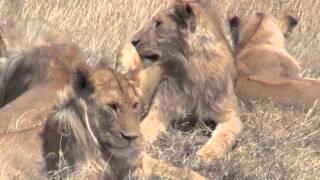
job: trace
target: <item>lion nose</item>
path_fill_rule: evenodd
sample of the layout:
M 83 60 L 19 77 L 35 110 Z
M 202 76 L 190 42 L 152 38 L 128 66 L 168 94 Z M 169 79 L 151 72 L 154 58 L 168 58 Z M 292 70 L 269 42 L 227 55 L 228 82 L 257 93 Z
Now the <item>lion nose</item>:
M 132 45 L 134 45 L 136 47 L 140 42 L 140 40 L 139 39 L 135 39 L 131 41 Z
M 127 133 L 129 132 L 121 132 L 121 134 L 122 138 L 126 139 L 130 141 L 134 141 L 135 140 L 140 136 L 139 133 L 131 132 Z

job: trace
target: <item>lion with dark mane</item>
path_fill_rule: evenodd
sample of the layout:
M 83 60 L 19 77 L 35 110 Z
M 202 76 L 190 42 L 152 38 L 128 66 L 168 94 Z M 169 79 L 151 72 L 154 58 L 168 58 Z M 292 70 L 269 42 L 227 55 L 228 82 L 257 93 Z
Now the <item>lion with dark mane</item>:
M 143 65 L 140 86 L 144 95 L 141 105 L 140 110 L 147 113 L 140 126 L 145 139 L 149 142 L 153 142 L 161 132 L 165 130 L 170 123 L 196 116 L 199 121 L 209 121 L 217 123 L 216 129 L 212 132 L 212 137 L 197 153 L 205 162 L 209 163 L 230 150 L 234 144 L 241 131 L 241 124 L 238 111 L 237 99 L 235 95 L 233 85 L 236 74 L 232 52 L 229 45 L 218 24 L 216 15 L 212 13 L 212 10 L 208 10 L 200 3 L 193 1 L 176 0 L 169 9 L 159 13 L 152 18 L 151 22 L 142 28 L 132 39 L 132 43 L 136 48 L 142 60 Z M 122 66 L 128 64 L 125 62 L 118 61 L 117 68 L 124 69 Z

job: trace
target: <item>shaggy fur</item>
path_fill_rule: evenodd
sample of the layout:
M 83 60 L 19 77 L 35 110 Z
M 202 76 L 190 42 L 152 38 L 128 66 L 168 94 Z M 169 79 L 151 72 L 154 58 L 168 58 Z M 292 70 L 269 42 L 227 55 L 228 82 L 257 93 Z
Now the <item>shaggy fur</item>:
M 56 154 L 56 158 L 47 161 L 47 166 L 49 170 L 63 169 L 63 167 L 71 167 L 79 171 L 80 166 L 91 166 L 97 171 L 101 173 L 105 172 L 104 168 L 111 169 L 113 176 L 108 175 L 109 178 L 114 177 L 123 177 L 128 171 L 133 170 L 139 165 L 139 154 L 142 146 L 139 132 L 138 121 L 133 111 L 133 107 L 135 103 L 135 95 L 127 82 L 119 78 L 111 71 L 104 69 L 98 70 L 88 77 L 82 71 L 79 79 L 74 82 L 73 87 L 69 87 L 58 94 L 55 111 L 50 117 L 44 131 L 44 149 L 46 154 L 51 153 Z M 63 152 L 63 157 L 57 158 L 61 149 Z M 62 158 L 64 162 L 60 162 Z
M 2 147 L 7 147 L 2 149 L 1 159 L 1 166 L 10 177 L 15 176 L 11 173 L 21 171 L 21 177 L 32 177 L 37 178 L 46 176 L 46 171 L 61 170 L 58 174 L 65 173 L 65 168 L 71 168 L 68 173 L 75 172 L 85 173 L 81 170 L 88 170 L 88 177 L 101 177 L 102 174 L 106 174 L 111 177 L 123 177 L 131 168 L 135 169 L 139 164 L 139 153 L 141 149 L 141 144 L 138 121 L 132 107 L 136 104 L 134 92 L 127 81 L 116 76 L 111 70 L 105 69 L 98 70 L 94 72 L 81 60 L 76 60 L 70 68 L 68 75 L 70 81 L 69 85 L 59 92 L 53 109 L 46 110 L 38 109 L 30 112 L 30 116 L 24 116 L 21 123 L 25 126 L 23 122 L 27 122 L 40 121 L 40 123 L 31 127 L 22 129 L 8 130 L 1 136 Z M 8 105 L 1 109 L 0 117 L 9 117 L 13 111 L 7 111 L 8 107 L 25 112 L 29 112 L 28 108 L 20 109 L 14 106 L 19 104 L 15 102 L 27 96 L 35 96 L 29 93 L 37 87 L 47 87 L 48 83 L 42 83 L 38 86 L 36 86 Z M 13 150 L 19 144 L 23 145 L 23 150 L 15 153 L 16 160 L 7 158 Z M 37 99 L 42 103 L 53 104 L 51 99 Z M 17 124 L 21 119 L 14 119 L 10 118 L 11 122 Z M 23 141 L 23 137 L 30 137 L 27 141 Z M 16 146 L 8 146 L 14 142 Z M 32 103 L 39 104 L 39 102 L 32 101 Z M 17 159 L 22 162 L 27 163 L 18 163 Z M 38 136 L 40 132 L 43 136 Z M 48 84 L 54 84 L 54 79 L 53 82 Z M 0 119 L 6 121 L 8 119 Z M 44 155 L 42 159 L 40 155 Z M 111 164 L 110 168 L 107 164 Z
M 209 163 L 229 151 L 234 144 L 241 130 L 241 125 L 238 113 L 238 106 L 233 87 L 233 81 L 235 77 L 235 67 L 231 50 L 217 23 L 215 14 L 210 13 L 199 4 L 195 2 L 189 2 L 177 0 L 169 9 L 154 16 L 151 22 L 141 29 L 133 38 L 132 43 L 136 48 L 145 66 L 144 70 L 147 74 L 142 81 L 147 82 L 153 82 L 152 84 L 144 83 L 141 87 L 143 92 L 147 92 L 151 97 L 151 106 L 147 116 L 140 125 L 144 137 L 148 142 L 152 142 L 156 139 L 160 132 L 165 130 L 170 123 L 176 123 L 180 120 L 196 116 L 200 122 L 207 120 L 217 122 L 217 127 L 212 133 L 212 137 L 197 153 L 205 162 Z M 149 79 L 155 79 L 159 82 L 156 83 Z M 151 88 L 156 90 L 153 92 L 148 92 Z M 157 86 L 157 88 L 153 88 L 149 86 Z
M 23 42 L 11 41 L 22 49 L 12 57 L 10 53 L 19 51 L 10 50 L 2 70 L 4 83 L 0 85 L 4 91 L 3 102 L 9 103 L 0 110 L 0 123 L 2 146 L 1 162 L 1 166 L 7 176 L 16 176 L 12 173 L 21 171 L 23 177 L 29 177 L 37 178 L 46 176 L 46 172 L 68 166 L 75 170 L 92 168 L 99 172 L 95 177 L 99 177 L 107 170 L 113 169 L 112 174 L 107 171 L 112 177 L 122 176 L 134 166 L 139 164 L 139 155 L 141 141 L 137 117 L 133 110 L 133 106 L 136 106 L 136 96 L 128 81 L 116 75 L 113 71 L 106 69 L 99 69 L 95 71 L 86 64 L 83 55 L 79 49 L 71 43 L 56 43 L 50 40 L 53 30 L 44 25 L 32 22 L 23 24 L 29 27 L 23 35 L 24 39 L 29 39 L 29 46 L 23 47 Z M 14 149 L 20 143 L 24 149 L 15 153 L 17 159 L 8 158 Z M 56 104 L 53 100 L 57 92 L 68 84 L 68 86 L 58 94 Z M 12 27 L 22 31 L 21 22 Z M 9 47 L 19 48 L 8 42 Z M 30 137 L 27 141 L 23 141 L 23 137 Z M 6 146 L 14 142 L 16 146 Z M 113 167 L 106 167 L 109 162 Z M 30 30 L 34 30 L 32 34 L 28 34 Z M 60 150 L 66 153 L 61 155 Z M 63 164 L 60 157 L 66 162 Z M 38 136 L 41 131 L 42 137 Z M 90 177 L 92 173 L 89 169 Z M 27 163 L 18 163 L 22 161 Z
M 126 175 L 133 172 L 139 176 L 145 176 L 155 169 L 163 173 L 170 174 L 176 178 L 183 174 L 189 176 L 193 179 L 205 179 L 193 171 L 185 171 L 164 163 L 160 163 L 144 154 L 140 154 L 143 147 L 142 140 L 140 136 L 138 116 L 134 111 L 137 106 L 137 97 L 133 87 L 134 81 L 128 74 L 125 78 L 117 74 L 112 70 L 105 67 L 93 69 L 86 64 L 79 49 L 71 44 L 58 45 L 50 44 L 44 47 L 40 46 L 31 48 L 22 55 L 20 61 L 31 61 L 28 67 L 23 66 L 19 67 L 24 73 L 24 68 L 39 68 L 40 73 L 32 74 L 31 78 L 35 78 L 40 74 L 48 73 L 47 77 L 34 83 L 29 89 L 0 109 L 0 125 L 1 130 L 0 139 L 1 150 L 0 163 L 0 176 L 4 178 L 35 179 L 45 179 L 48 175 L 53 178 L 62 178 L 74 177 L 88 179 L 122 179 Z M 15 84 L 17 79 L 13 78 L 11 83 Z M 42 63 L 45 65 L 37 67 L 38 63 Z
M 0 107 L 11 101 L 38 83 L 49 79 L 58 74 L 51 73 L 59 63 L 68 63 L 68 61 L 64 62 L 63 61 L 57 62 L 54 60 L 59 59 L 73 59 L 67 56 L 73 55 L 80 56 L 76 58 L 82 58 L 83 54 L 71 44 L 67 44 L 68 40 L 64 34 L 48 25 L 49 24 L 39 21 L 19 21 L 15 23 L 10 21 L 0 24 L 1 30 L 0 36 L 2 37 L 6 47 L 6 53 L 4 57 L 4 63 L 0 64 Z M 64 51 L 64 55 L 56 52 L 60 50 Z M 52 48 L 53 44 L 56 47 Z
M 85 57 L 79 48 L 75 45 L 65 40 L 64 35 L 59 35 L 58 31 L 46 24 L 39 21 L 19 21 L 15 23 L 9 22 L 2 25 L 2 35 L 7 46 L 6 61 L 0 65 L 0 107 L 3 106 L 1 111 L 6 113 L 0 113 L 0 131 L 17 130 L 28 128 L 37 123 L 42 123 L 44 118 L 53 105 L 52 99 L 55 97 L 57 90 L 61 88 L 70 81 L 70 71 L 73 61 L 85 61 Z M 39 111 L 35 117 L 34 113 L 35 111 Z M 4 106 L 10 102 L 10 106 Z M 59 40 L 64 39 L 65 41 Z
M 320 98 L 320 81 L 313 79 L 309 79 L 301 78 L 299 74 L 299 66 L 297 62 L 287 51 L 285 47 L 285 39 L 291 32 L 297 23 L 297 19 L 290 13 L 284 12 L 278 20 L 271 16 L 261 13 L 257 13 L 247 19 L 242 19 L 236 16 L 230 19 L 230 26 L 232 34 L 232 38 L 235 46 L 236 54 L 236 61 L 238 73 L 238 77 L 236 85 L 236 93 L 247 105 L 251 99 L 262 99 L 271 98 L 275 103 L 280 104 L 301 106 L 308 107 L 312 107 L 316 100 Z
M 129 87 L 127 81 L 117 78 L 113 72 L 109 70 L 99 70 L 90 75 L 92 73 L 77 67 L 75 74 L 71 74 L 73 79 L 69 86 L 58 92 L 54 109 L 41 121 L 46 122 L 45 127 L 41 124 L 31 128 L 13 132 L 7 132 L 1 136 L 2 151 L 1 158 L 1 167 L 4 168 L 4 174 L 10 177 L 15 177 L 15 172 L 20 172 L 21 177 L 29 177 L 36 178 L 45 177 L 49 171 L 54 178 L 57 175 L 64 176 L 71 173 L 82 173 L 81 177 L 100 179 L 103 177 L 107 179 L 119 177 L 123 177 L 128 171 L 133 170 L 140 165 L 140 158 L 139 154 L 142 146 L 139 136 L 139 129 L 138 122 L 131 106 L 135 104 L 133 94 Z M 22 151 L 16 152 L 14 158 L 9 159 L 13 147 L 20 145 L 24 147 Z M 33 112 L 34 116 L 44 112 Z M 26 141 L 22 140 L 25 137 L 31 137 Z M 7 112 L 0 112 L 3 114 Z

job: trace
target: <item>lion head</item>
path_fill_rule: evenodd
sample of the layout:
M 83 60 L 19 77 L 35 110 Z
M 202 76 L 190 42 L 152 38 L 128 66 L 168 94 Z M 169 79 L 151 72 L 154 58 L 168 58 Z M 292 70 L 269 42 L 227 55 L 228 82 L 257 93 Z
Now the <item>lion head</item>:
M 278 19 L 264 13 L 258 12 L 246 19 L 235 16 L 230 19 L 229 22 L 232 35 L 232 41 L 236 47 L 236 51 L 238 51 L 249 43 L 255 44 L 266 43 L 266 42 L 275 46 L 283 48 L 284 42 L 284 38 L 289 36 L 292 31 L 298 22 L 297 18 L 290 12 L 284 11 Z
M 172 55 L 171 52 L 180 52 L 187 53 L 188 48 L 184 48 L 187 46 L 186 38 L 188 30 L 193 32 L 195 23 L 194 14 L 190 4 L 185 2 L 186 1 L 178 0 L 167 10 L 159 13 L 152 18 L 152 20 L 139 31 L 136 34 L 132 39 L 131 43 L 135 46 L 145 65 L 150 65 L 150 64 L 159 60 L 166 60 Z
M 110 69 L 102 68 L 94 70 L 84 63 L 80 63 L 81 66 L 76 65 L 71 81 L 70 85 L 58 93 L 54 113 L 50 115 L 44 132 L 44 146 L 46 154 L 53 152 L 58 153 L 61 148 L 64 153 L 64 157 L 67 161 L 68 167 L 79 160 L 92 161 L 101 157 L 108 163 L 116 167 L 116 172 L 120 171 L 116 164 L 128 164 L 126 170 L 138 159 L 138 155 L 142 147 L 142 141 L 140 137 L 139 122 L 137 115 L 134 110 L 137 106 L 137 99 L 136 94 L 129 81 L 114 72 Z M 57 169 L 57 159 L 49 159 L 47 163 L 49 169 Z M 62 143 L 62 147 L 58 145 Z

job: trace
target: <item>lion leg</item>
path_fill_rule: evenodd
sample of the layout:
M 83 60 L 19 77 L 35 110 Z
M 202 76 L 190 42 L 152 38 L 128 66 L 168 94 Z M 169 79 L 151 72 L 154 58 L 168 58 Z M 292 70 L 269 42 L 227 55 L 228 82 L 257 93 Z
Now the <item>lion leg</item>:
M 238 137 L 241 132 L 241 123 L 238 111 L 238 106 L 235 95 L 225 95 L 221 100 L 213 110 L 211 117 L 217 124 L 216 129 L 212 132 L 212 136 L 206 144 L 197 152 L 197 156 L 198 156 L 202 159 L 204 163 L 209 164 L 214 160 L 220 157 L 230 150 L 235 143 Z
M 166 130 L 167 126 L 167 120 L 165 119 L 165 115 L 162 110 L 158 99 L 155 99 L 149 112 L 145 119 L 140 123 L 140 130 L 144 139 L 147 143 L 151 143 L 155 141 L 160 134 L 162 132 Z
M 167 163 L 161 162 L 160 161 L 153 158 L 146 154 L 142 154 L 142 168 L 138 169 L 140 178 L 141 177 L 147 177 L 154 173 L 157 175 L 165 176 L 171 179 L 183 179 L 185 176 L 185 179 L 196 180 L 203 180 L 207 179 L 205 178 L 198 173 L 192 170 L 188 170 L 179 168 Z

